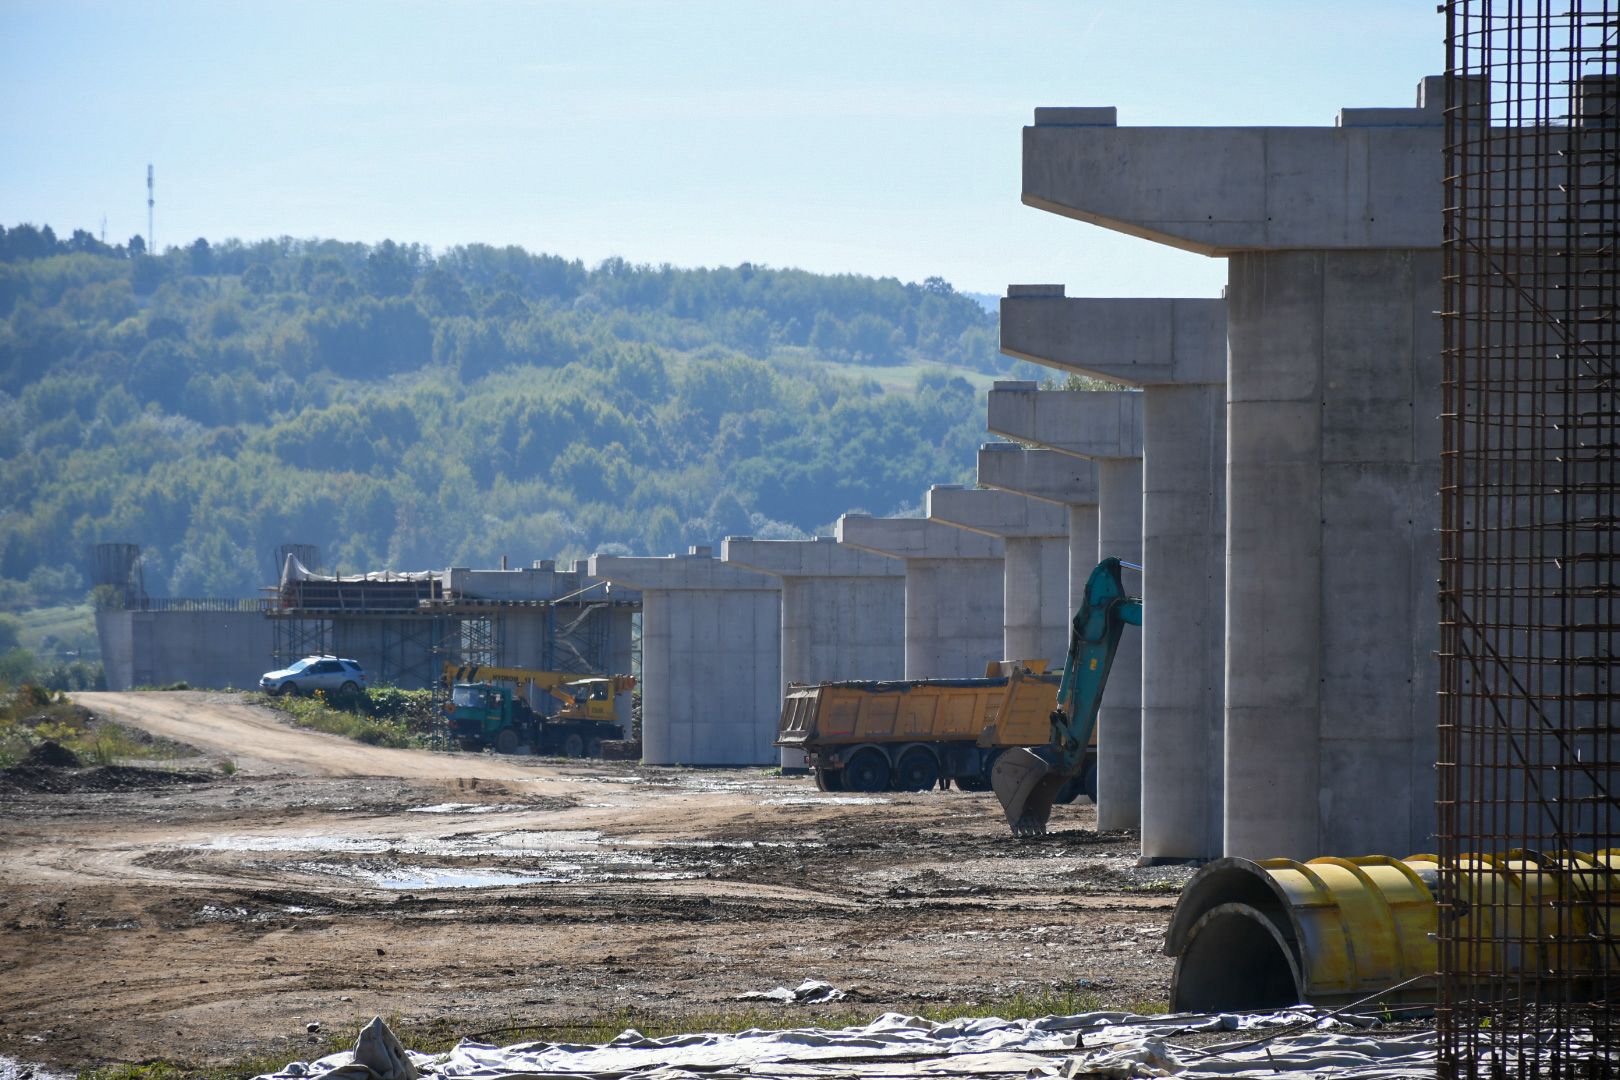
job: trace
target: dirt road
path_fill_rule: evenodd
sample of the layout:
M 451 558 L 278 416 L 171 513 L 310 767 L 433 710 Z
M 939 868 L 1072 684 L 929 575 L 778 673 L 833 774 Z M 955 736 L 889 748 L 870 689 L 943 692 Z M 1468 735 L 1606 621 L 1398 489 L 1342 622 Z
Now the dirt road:
M 525 1022 L 578 1020 L 629 1009 L 665 1016 L 731 1007 L 739 993 L 820 977 L 848 990 L 871 1012 L 1061 988 L 1090 988 L 1115 1005 L 1164 999 L 1171 963 L 1159 953 L 1179 872 L 1134 868 L 1134 837 L 1095 834 L 1090 807 L 1064 807 L 1044 840 L 1013 840 L 989 795 L 958 792 L 849 797 L 818 793 L 808 781 L 754 770 L 682 770 L 375 749 L 295 729 L 227 694 L 83 694 L 86 706 L 237 763 L 236 774 L 147 775 L 113 790 L 46 794 L 0 779 L 0 1054 L 69 1067 L 107 1060 L 229 1061 L 259 1050 L 298 1059 L 307 1051 L 306 1022 L 340 1025 L 381 1013 L 408 1023 L 445 1022 L 468 1034 Z
M 239 695 L 204 692 L 75 693 L 74 700 L 95 712 L 171 740 L 191 745 L 214 759 L 231 761 L 237 768 L 251 772 L 280 772 L 303 776 L 385 776 L 424 779 L 530 779 L 553 774 L 527 760 L 517 758 L 370 747 L 340 737 L 291 727 L 274 711 L 242 703 Z

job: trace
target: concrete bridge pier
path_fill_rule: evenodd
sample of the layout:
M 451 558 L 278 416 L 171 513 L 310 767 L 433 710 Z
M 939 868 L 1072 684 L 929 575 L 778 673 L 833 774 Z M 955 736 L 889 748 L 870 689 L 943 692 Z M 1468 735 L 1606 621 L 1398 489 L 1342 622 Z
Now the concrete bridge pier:
M 770 541 L 730 536 L 722 544 L 723 563 L 771 576 L 781 582 L 781 678 L 783 686 L 841 680 L 881 680 L 902 678 L 904 670 L 905 569 L 900 561 L 840 544 L 831 536 L 805 541 Z M 802 750 L 781 748 L 782 767 L 794 770 L 805 766 Z
M 1120 128 L 1113 108 L 1039 109 L 1023 140 L 1023 201 L 1028 205 L 1174 247 L 1228 259 L 1227 545 L 1223 855 L 1264 858 L 1430 850 L 1434 825 L 1437 694 L 1440 352 L 1443 77 L 1421 83 L 1416 108 L 1341 109 L 1332 127 Z
M 989 396 L 989 429 L 992 433 L 1094 462 L 1097 476 L 1099 557 L 1111 555 L 1139 565 L 1142 561 L 1142 394 L 1124 391 L 1041 391 L 1034 382 L 1002 381 L 994 384 Z M 1135 632 L 1123 635 L 1098 716 L 1098 829 L 1133 828 L 1140 824 L 1141 773 L 1141 637 Z M 1127 588 L 1138 588 L 1140 583 L 1127 575 Z
M 1143 594 L 1148 614 L 1142 629 L 1142 771 L 1141 852 L 1145 861 L 1208 860 L 1221 855 L 1224 764 L 1225 442 L 1226 310 L 1219 299 L 1067 299 L 1062 285 L 1014 285 L 1001 305 L 1001 351 L 1042 364 L 1141 389 L 1144 438 L 1142 512 Z
M 1009 492 L 941 485 L 928 490 L 925 511 L 931 521 L 1002 540 L 1004 547 L 1004 632 L 1001 658 L 1011 660 L 1043 659 L 1060 668 L 1067 649 L 1069 623 L 1067 515 L 1060 507 Z
M 642 713 L 643 763 L 655 765 L 766 765 L 779 760 L 774 743 L 781 707 L 780 580 L 720 562 L 705 547 L 695 547 L 686 555 L 660 557 L 591 556 L 589 575 L 641 591 L 643 600 Z
M 905 679 L 981 677 L 988 663 L 1003 658 L 1003 575 L 1004 547 L 1000 540 L 918 518 L 881 518 L 845 514 L 837 523 L 836 536 L 840 544 L 904 562 L 904 675 Z
M 1061 506 L 1067 518 L 1068 567 L 1067 606 L 1064 634 L 1069 634 L 1069 622 L 1079 605 L 1087 579 L 1098 560 L 1098 491 L 1097 470 L 1094 462 L 1045 449 L 1033 449 L 1009 442 L 983 443 L 978 452 L 977 480 L 981 487 L 1006 491 Z

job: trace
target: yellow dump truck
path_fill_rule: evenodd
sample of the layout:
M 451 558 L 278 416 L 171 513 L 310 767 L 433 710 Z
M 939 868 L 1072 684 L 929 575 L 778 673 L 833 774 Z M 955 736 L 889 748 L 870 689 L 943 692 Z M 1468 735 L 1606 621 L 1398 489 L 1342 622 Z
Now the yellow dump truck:
M 1046 671 L 1045 661 L 1005 662 L 991 664 L 985 678 L 875 682 L 853 681 L 790 685 L 785 696 L 777 745 L 803 750 L 819 788 L 825 791 L 922 791 L 953 782 L 962 790 L 988 791 L 993 765 L 1003 749 L 1043 745 L 1052 738 L 1050 717 L 1055 707 L 1060 677 Z M 1095 744 L 1088 748 L 1088 764 L 1065 796 L 1095 793 Z

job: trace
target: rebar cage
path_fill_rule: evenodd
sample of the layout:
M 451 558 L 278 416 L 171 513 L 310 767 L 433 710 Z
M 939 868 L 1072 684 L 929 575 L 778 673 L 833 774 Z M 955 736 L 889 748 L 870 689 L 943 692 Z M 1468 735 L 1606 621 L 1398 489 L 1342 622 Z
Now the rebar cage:
M 1444 247 L 1444 387 L 1438 810 L 1440 1000 L 1438 1018 L 1441 1076 L 1611 1077 L 1620 1072 L 1616 1002 L 1620 988 L 1619 857 L 1617 838 L 1615 705 L 1617 361 L 1616 292 L 1620 154 L 1616 108 L 1620 0 L 1452 0 L 1446 5 L 1448 54 Z

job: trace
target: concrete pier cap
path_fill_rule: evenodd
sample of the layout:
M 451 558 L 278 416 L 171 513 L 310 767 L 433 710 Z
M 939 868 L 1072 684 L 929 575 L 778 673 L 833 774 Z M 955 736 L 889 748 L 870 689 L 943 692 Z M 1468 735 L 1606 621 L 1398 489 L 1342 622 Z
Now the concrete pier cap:
M 1062 285 L 1012 286 L 1000 306 L 1001 352 L 1042 365 L 1079 373 L 1137 388 L 1171 384 L 1217 384 L 1226 382 L 1226 311 L 1222 298 L 1068 298 Z
M 994 383 L 988 398 L 988 429 L 991 433 L 1073 456 L 1096 459 L 1117 458 L 1141 458 L 1143 448 L 1142 394 L 1131 391 L 1043 391 L 1035 382 L 1003 380 Z
M 994 442 L 980 445 L 977 459 L 977 480 L 980 487 L 997 489 L 1060 505 L 1095 505 L 1098 493 L 1096 467 L 1088 460 L 1046 449 L 1032 448 L 1009 442 Z
M 930 488 L 925 497 L 925 511 L 929 520 L 1002 539 L 1067 539 L 1066 516 L 1053 504 L 1010 492 L 983 488 L 969 488 L 959 485 L 937 485 Z
M 591 556 L 587 567 L 591 576 L 641 590 L 643 603 L 643 652 L 641 677 L 643 762 L 656 765 L 750 765 L 774 763 L 778 758 L 774 743 L 781 702 L 780 656 L 780 581 L 776 578 L 722 563 L 705 547 L 666 557 Z
M 964 531 L 923 518 L 878 518 L 867 515 L 845 514 L 836 523 L 835 536 L 839 544 L 897 559 L 998 559 L 1004 556 L 1004 546 L 998 538 Z
M 1421 246 L 1438 245 L 1442 218 L 1440 174 L 1444 97 L 1444 77 L 1434 76 L 1422 80 L 1415 109 L 1341 109 L 1333 127 L 1118 127 L 1115 123 L 1073 122 L 1072 117 L 1102 117 L 1104 110 L 1037 108 L 1033 125 L 1023 129 L 1023 203 L 1040 209 L 1211 257 L 1256 249 L 1370 249 L 1414 246 L 1413 237 L 1430 238 Z
M 736 536 L 723 539 L 721 559 L 726 564 L 778 577 L 903 577 L 903 567 L 892 558 L 841 543 L 833 536 L 819 536 L 806 540 L 760 540 L 747 536 Z
M 902 561 L 905 575 L 904 614 L 904 675 L 905 679 L 981 677 L 991 661 L 1003 659 L 1004 540 L 920 518 L 878 518 L 848 513 L 839 519 L 835 534 L 840 543 Z

